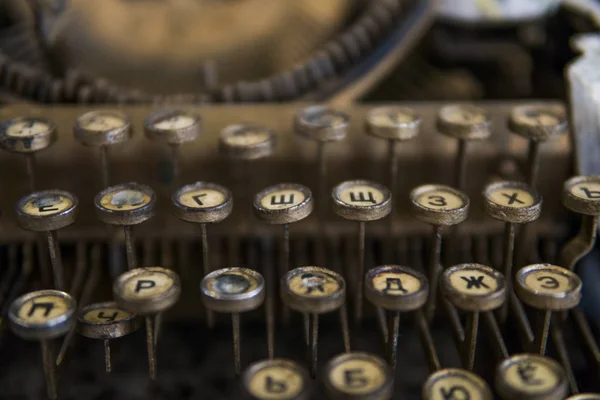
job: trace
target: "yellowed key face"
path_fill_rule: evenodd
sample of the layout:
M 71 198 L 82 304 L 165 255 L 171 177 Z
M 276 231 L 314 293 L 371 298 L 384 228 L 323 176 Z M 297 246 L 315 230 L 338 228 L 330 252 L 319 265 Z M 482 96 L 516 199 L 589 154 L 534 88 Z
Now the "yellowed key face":
M 196 119 L 191 116 L 183 114 L 177 114 L 161 120 L 154 123 L 152 128 L 159 130 L 166 130 L 164 131 L 183 129 L 192 126 L 196 123 Z
M 529 207 L 534 205 L 535 201 L 534 197 L 528 192 L 522 189 L 516 188 L 501 188 L 488 194 L 489 201 L 490 200 L 498 205 L 506 207 L 519 208 Z
M 476 375 L 467 371 L 456 369 L 445 369 L 432 374 L 425 384 L 425 395 L 423 400 L 492 400 L 492 395 L 490 390 L 485 381 Z
M 32 198 L 22 206 L 22 211 L 27 214 L 33 216 L 47 216 L 59 214 L 73 206 L 73 200 L 70 198 L 56 194 L 49 195 L 41 195 L 38 197 Z
M 566 276 L 557 272 L 552 269 L 548 269 L 544 270 L 537 270 L 528 274 L 525 279 L 525 284 L 533 291 L 540 293 L 563 293 L 571 291 L 575 289 L 570 279 Z
M 459 270 L 453 273 L 450 277 L 450 283 L 455 290 L 466 295 L 478 295 L 476 296 L 491 294 L 495 292 L 498 288 L 498 281 L 492 276 L 483 271 L 468 269 L 464 270 Z
M 280 190 L 269 193 L 260 200 L 260 204 L 264 209 L 269 210 L 282 210 L 294 207 L 302 203 L 306 199 L 305 195 L 301 191 L 292 189 L 283 189 L 285 190 Z
M 307 272 L 293 276 L 288 284 L 292 293 L 304 297 L 329 297 L 339 292 L 343 289 L 343 283 L 335 275 L 322 271 L 305 271 Z
M 151 196 L 141 191 L 128 189 L 118 190 L 114 192 L 105 194 L 100 201 L 100 204 L 103 208 L 114 211 L 127 211 L 139 209 L 147 205 L 151 202 Z
M 418 120 L 415 114 L 407 112 L 397 109 L 386 109 L 385 112 L 380 112 L 374 113 L 369 115 L 369 121 L 372 125 L 380 127 L 389 128 L 396 127 L 400 125 L 411 124 Z
M 62 297 L 50 295 L 45 295 L 33 298 L 22 304 L 17 313 L 18 318 L 27 323 L 44 324 L 61 317 L 67 314 L 70 309 L 70 304 Z
M 422 288 L 421 281 L 415 277 L 407 273 L 389 272 L 385 272 L 380 274 L 379 274 L 372 279 L 373 287 L 378 291 L 386 295 L 395 296 L 406 296 L 411 295 L 417 292 Z
M 447 211 L 459 209 L 465 206 L 463 199 L 453 193 L 439 189 L 433 189 L 422 194 L 417 198 L 417 202 L 423 207 L 434 210 Z
M 84 129 L 92 131 L 102 132 L 120 128 L 126 125 L 127 122 L 122 118 L 118 117 L 117 115 L 108 113 L 104 114 L 100 113 L 95 113 L 92 116 L 85 118 L 79 120 L 79 125 Z
M 282 365 L 273 365 L 260 370 L 249 379 L 248 386 L 248 390 L 252 396 L 258 399 L 273 400 L 283 400 L 295 398 L 304 388 L 307 383 L 304 380 L 304 376 L 294 369 L 288 368 Z
M 339 199 L 346 204 L 357 207 L 367 207 L 377 205 L 383 203 L 385 199 L 385 195 L 381 191 L 374 187 L 366 185 L 357 185 L 355 186 L 350 186 L 343 189 L 339 194 Z
M 256 127 L 249 127 L 241 126 L 231 134 L 226 136 L 222 139 L 227 145 L 232 146 L 246 147 L 251 146 L 255 146 L 262 143 L 265 143 L 271 140 L 271 137 L 269 132 L 263 129 Z
M 159 297 L 170 290 L 175 283 L 171 276 L 156 270 L 145 270 L 124 282 L 123 287 L 123 298 L 134 300 L 147 300 Z
M 355 395 L 368 394 L 380 389 L 387 381 L 386 371 L 378 364 L 362 359 L 349 359 L 337 365 L 330 371 L 329 380 L 334 388 L 340 392 Z
M 83 319 L 88 322 L 96 324 L 110 324 L 114 323 L 131 318 L 132 314 L 118 308 L 112 307 L 102 307 L 90 310 L 83 315 Z
M 32 137 L 38 135 L 43 134 L 51 130 L 51 126 L 46 123 L 42 121 L 34 120 L 27 121 L 19 121 L 9 125 L 6 131 L 7 136 L 12 137 L 24 138 L 28 137 Z
M 439 115 L 439 117 L 449 123 L 466 125 L 471 124 L 476 125 L 485 123 L 487 120 L 487 116 L 476 108 L 468 105 L 452 105 L 441 108 Z
M 600 201 L 600 182 L 596 183 L 597 182 L 582 182 L 571 186 L 569 190 L 571 194 L 579 198 L 590 201 Z
M 211 189 L 197 189 L 199 190 L 194 190 L 181 194 L 178 199 L 179 203 L 187 207 L 194 208 L 210 208 L 219 206 L 225 203 L 226 198 L 225 194 L 217 190 Z
M 533 395 L 543 393 L 550 391 L 559 384 L 560 378 L 556 375 L 555 371 L 545 364 L 533 360 L 529 361 L 522 361 L 509 366 L 503 373 L 504 379 L 509 386 L 518 391 L 529 395 Z

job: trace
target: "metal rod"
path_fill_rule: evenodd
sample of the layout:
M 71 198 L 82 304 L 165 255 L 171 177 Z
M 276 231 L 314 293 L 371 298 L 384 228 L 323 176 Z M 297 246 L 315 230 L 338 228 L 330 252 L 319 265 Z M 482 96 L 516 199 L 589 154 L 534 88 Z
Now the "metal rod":
M 30 192 L 35 192 L 37 186 L 36 181 L 36 169 L 35 165 L 36 165 L 35 153 L 29 153 L 25 155 L 26 173 L 28 178 L 29 188 Z
M 398 345 L 398 341 L 400 322 L 400 313 L 397 311 L 388 311 L 388 331 L 387 350 L 388 362 L 392 367 L 394 371 L 396 367 Z
M 347 310 L 345 302 L 340 308 L 340 321 L 342 328 L 343 339 L 344 345 L 344 351 L 347 353 L 351 352 L 351 348 L 349 328 Z
M 497 322 L 492 311 L 482 312 L 482 314 L 485 322 L 490 332 L 492 341 L 494 344 L 498 354 L 499 358 L 504 359 L 509 357 L 509 353 L 503 338 Z
M 358 224 L 358 269 L 356 278 L 357 280 L 357 284 L 355 298 L 356 302 L 355 307 L 355 323 L 359 323 L 362 319 L 363 307 L 363 286 L 365 263 L 365 222 L 361 221 Z
M 162 324 L 162 320 L 163 316 L 161 312 L 154 317 L 154 334 L 153 336 L 155 348 L 158 344 L 158 342 L 161 330 Z
M 129 225 L 125 225 L 124 228 L 125 245 L 128 269 L 131 270 L 137 267 L 137 259 L 133 237 L 133 226 Z
M 529 144 L 528 153 L 528 163 L 527 180 L 528 184 L 531 188 L 535 188 L 539 171 L 540 157 L 540 143 L 536 140 L 530 140 Z
M 439 280 L 439 276 L 441 271 L 440 260 L 442 241 L 441 226 L 434 225 L 431 239 L 429 259 L 428 262 L 428 275 L 430 286 L 427 302 L 425 308 L 425 312 L 428 322 L 432 321 L 435 313 Z
M 289 271 L 290 267 L 290 239 L 289 224 L 283 224 L 283 232 L 281 245 L 282 249 L 279 279 L 282 279 L 285 274 Z M 283 320 L 285 324 L 289 324 L 290 316 L 290 312 L 289 308 L 284 305 L 282 307 L 282 314 Z
M 204 276 L 211 272 L 210 260 L 209 253 L 209 247 L 207 229 L 207 224 L 203 223 L 201 225 L 200 223 L 202 253 L 203 273 Z M 205 308 L 206 316 L 207 320 L 206 320 L 208 327 L 212 329 L 214 326 L 214 314 L 212 310 Z
M 505 225 L 503 241 L 503 267 L 502 271 L 506 279 L 507 290 L 511 290 L 512 274 L 514 252 L 515 234 L 515 224 L 508 221 Z M 501 325 L 505 324 L 508 314 L 509 303 L 505 302 L 498 310 L 498 319 Z
M 270 247 L 268 247 L 267 250 L 262 252 L 265 256 L 263 271 L 265 280 L 266 288 L 265 311 L 266 315 L 267 343 L 268 355 L 269 359 L 273 359 L 275 352 L 275 302 L 276 284 L 274 278 L 274 274 L 270 257 L 271 251 L 269 251 Z
M 562 333 L 561 329 L 556 324 L 552 324 L 551 329 L 551 338 L 553 342 L 557 352 L 558 358 L 563 366 L 565 370 L 569 384 L 570 388 L 571 394 L 575 394 L 579 393 L 579 389 L 573 370 L 569 357 L 569 355 Z
M 424 314 L 422 310 L 417 310 L 415 313 L 415 322 L 419 330 L 420 334 L 420 338 L 425 351 L 427 355 L 428 364 L 430 369 L 430 371 L 434 372 L 440 370 L 441 366 L 435 345 L 435 343 L 433 339 L 426 319 Z
M 157 364 L 155 350 L 156 350 L 154 338 L 154 330 L 153 323 L 154 325 L 153 316 L 145 316 L 146 334 L 146 343 L 148 356 L 149 370 L 149 375 L 151 380 L 155 380 L 156 376 Z
M 47 396 L 51 399 L 56 399 L 57 397 L 56 365 L 55 365 L 52 347 L 52 344 L 50 340 L 41 340 L 41 348 L 42 352 L 43 366 L 45 377 L 46 382 Z
M 382 337 L 384 343 L 388 343 L 388 323 L 386 314 L 385 310 L 379 307 L 376 307 L 377 320 L 378 324 Z
M 395 217 L 397 214 L 397 208 L 393 206 L 395 199 L 399 199 L 398 184 L 398 171 L 399 173 L 398 164 L 399 162 L 398 141 L 390 139 L 388 142 L 388 154 L 389 170 L 390 188 L 392 195 L 392 210 L 388 218 L 388 236 L 389 244 L 388 249 L 391 263 L 393 262 L 394 238 L 394 225 Z
M 37 261 L 40 271 L 41 280 L 44 287 L 52 287 L 53 283 L 53 275 L 51 271 L 50 272 L 51 268 L 48 264 L 47 255 L 48 248 L 47 241 L 45 233 L 41 232 L 40 234 L 36 236 L 35 244 L 36 244 Z
M 455 169 L 455 185 L 456 189 L 463 191 L 465 190 L 467 173 L 467 148 L 468 142 L 463 139 L 459 139 L 458 144 L 458 148 Z
M 600 366 L 600 349 L 593 333 L 588 323 L 582 310 L 578 306 L 577 308 L 572 309 L 570 314 L 573 318 L 573 320 L 582 339 L 588 350 L 588 354 L 595 360 L 596 364 Z
M 477 342 L 478 331 L 479 321 L 479 312 L 475 311 L 476 312 L 470 312 L 467 316 L 467 320 L 466 337 L 464 342 L 464 346 L 462 350 L 462 354 L 463 364 L 464 368 L 470 371 L 474 369 L 475 358 Z
M 536 319 L 536 330 L 535 339 L 533 344 L 535 352 L 541 355 L 545 355 L 546 351 L 547 340 L 548 338 L 552 316 L 552 311 L 548 310 L 538 311 Z
M 236 376 L 239 376 L 241 372 L 241 364 L 240 341 L 240 317 L 239 313 L 232 313 L 231 317 L 232 319 L 233 341 L 234 358 L 235 372 Z
M 109 373 L 112 371 L 111 357 L 110 340 L 108 339 L 104 339 L 103 341 L 104 345 L 105 363 L 106 372 Z
M 316 377 L 317 369 L 318 347 L 318 332 L 319 318 L 318 314 L 310 314 L 310 324 L 309 347 L 308 345 L 309 353 L 309 357 L 311 368 L 311 375 L 314 379 Z
M 56 289 L 60 290 L 64 290 L 64 286 L 63 269 L 61 253 L 58 241 L 57 231 L 53 230 L 47 232 L 47 238 L 50 258 L 54 277 L 54 285 Z
M 303 313 L 303 325 L 305 344 L 308 346 L 310 342 L 309 338 L 310 334 L 310 317 L 309 313 Z
M 318 223 L 319 239 L 316 248 L 316 257 L 318 265 L 323 265 L 325 262 L 325 249 L 326 237 L 325 230 L 327 211 L 326 203 L 328 205 L 327 186 L 328 182 L 327 171 L 326 142 L 318 142 L 317 167 L 318 178 L 317 209 L 319 218 Z
M 575 269 L 577 262 L 590 252 L 593 248 L 596 240 L 598 227 L 596 216 L 582 215 L 581 218 L 581 225 L 580 230 L 577 235 L 570 240 L 562 249 L 559 255 L 559 265 L 572 271 Z
M 180 148 L 179 144 L 169 144 L 169 155 L 172 171 L 172 183 L 176 182 L 180 174 Z
M 105 145 L 100 146 L 101 172 L 103 188 L 106 188 L 110 186 L 110 163 L 109 146 Z
M 465 339 L 465 333 L 456 307 L 446 299 L 442 299 L 442 303 L 446 312 L 446 316 L 450 322 L 452 329 L 453 337 L 455 342 L 457 346 L 461 346 Z

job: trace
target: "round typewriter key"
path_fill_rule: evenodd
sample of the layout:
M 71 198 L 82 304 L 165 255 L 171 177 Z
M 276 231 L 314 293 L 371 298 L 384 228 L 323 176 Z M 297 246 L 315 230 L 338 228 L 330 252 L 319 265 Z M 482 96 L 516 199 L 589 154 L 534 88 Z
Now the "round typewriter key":
M 445 185 L 430 184 L 420 186 L 412 190 L 410 194 L 411 206 L 411 215 L 423 222 L 432 225 L 431 250 L 428 262 L 428 275 L 430 286 L 425 313 L 427 320 L 431 321 L 434 316 L 436 307 L 439 278 L 441 267 L 440 255 L 442 243 L 442 227 L 456 225 L 466 220 L 469 211 L 470 201 L 467 195 L 460 191 Z
M 558 266 L 547 264 L 534 264 L 522 268 L 517 272 L 515 289 L 520 299 L 530 306 L 542 311 L 538 313 L 538 332 L 536 332 L 535 348 L 541 355 L 545 354 L 548 335 L 553 311 L 561 311 L 568 310 L 577 306 L 581 299 L 582 282 L 577 275 L 569 270 Z
M 600 400 L 600 393 L 581 393 L 583 394 L 579 394 L 568 397 L 566 400 Z
M 204 276 L 211 272 L 209 252 L 207 228 L 207 224 L 220 222 L 226 218 L 231 214 L 233 207 L 233 198 L 231 193 L 228 189 L 216 184 L 205 182 L 198 182 L 193 184 L 185 186 L 181 188 L 173 194 L 172 199 L 175 214 L 182 220 L 200 225 L 202 242 L 203 268 Z M 207 323 L 211 328 L 214 324 L 214 314 L 209 310 L 207 310 Z
M 358 268 L 356 276 L 357 282 L 355 297 L 355 319 L 358 323 L 362 318 L 363 302 L 363 284 L 365 264 L 365 223 L 371 221 L 379 220 L 387 216 L 391 212 L 392 204 L 392 196 L 390 191 L 384 186 L 377 183 L 365 180 L 354 180 L 342 182 L 332 189 L 333 210 L 340 217 L 358 222 Z
M 325 388 L 327 395 L 332 399 L 347 400 L 351 399 L 362 400 L 387 400 L 392 398 L 393 392 L 393 374 L 386 362 L 375 355 L 359 352 L 353 352 L 336 356 L 327 363 L 324 374 Z
M 56 367 L 51 340 L 65 335 L 75 324 L 76 301 L 69 294 L 55 290 L 42 290 L 26 294 L 16 299 L 11 305 L 8 312 L 11 330 L 19 337 L 29 340 L 39 340 L 41 344 L 44 370 L 47 388 L 47 394 L 50 399 L 57 399 Z
M 110 182 L 109 159 L 109 146 L 127 141 L 131 138 L 133 133 L 129 118 L 125 113 L 115 110 L 100 110 L 86 113 L 78 117 L 75 123 L 74 130 L 74 137 L 81 143 L 86 146 L 100 147 L 103 183 L 104 187 L 109 186 Z
M 205 307 L 216 312 L 231 313 L 232 317 L 234 357 L 236 375 L 240 374 L 241 367 L 240 344 L 240 313 L 250 311 L 256 309 L 264 302 L 265 294 L 265 284 L 262 275 L 255 271 L 247 268 L 234 267 L 221 269 L 211 272 L 202 279 L 201 287 L 202 301 Z
M 230 159 L 254 160 L 264 158 L 273 154 L 275 147 L 275 133 L 267 128 L 245 124 L 236 124 L 227 126 L 220 134 L 219 141 L 220 152 Z
M 596 241 L 597 223 L 597 217 L 600 216 L 600 176 L 577 176 L 571 178 L 565 182 L 563 186 L 562 199 L 563 205 L 571 211 L 582 215 L 581 222 L 580 232 L 574 237 L 564 246 L 559 255 L 560 265 L 570 270 L 574 270 L 577 262 L 590 252 L 594 247 Z
M 507 295 L 505 279 L 503 275 L 492 268 L 480 264 L 469 263 L 456 265 L 444 270 L 441 279 L 441 291 L 450 302 L 458 308 L 470 312 L 468 316 L 467 329 L 465 341 L 466 345 L 463 354 L 463 364 L 467 370 L 472 370 L 474 365 L 479 321 L 479 313 L 496 309 L 502 305 L 506 300 Z
M 125 272 L 116 279 L 113 285 L 113 293 L 118 307 L 126 311 L 140 315 L 145 316 L 146 338 L 149 366 L 149 375 L 153 381 L 156 377 L 156 358 L 155 354 L 156 346 L 154 335 L 154 317 L 172 307 L 179 299 L 181 292 L 181 284 L 178 275 L 173 271 L 159 267 L 142 267 Z
M 137 259 L 133 239 L 132 226 L 139 224 L 149 219 L 154 216 L 155 210 L 156 196 L 153 190 L 147 186 L 131 182 L 106 188 L 97 195 L 94 200 L 96 213 L 101 221 L 110 225 L 123 226 L 125 235 L 125 243 L 127 258 L 128 268 L 133 270 L 137 265 Z
M 72 194 L 64 191 L 56 190 L 47 190 L 33 193 L 23 197 L 17 202 L 15 209 L 19 226 L 27 230 L 46 233 L 48 244 L 51 263 L 53 271 L 55 288 L 59 289 L 63 289 L 64 285 L 63 278 L 63 268 L 60 247 L 58 241 L 58 230 L 70 225 L 75 221 L 77 214 L 78 199 Z
M 140 325 L 140 321 L 136 315 L 121 309 L 113 302 L 101 302 L 92 304 L 83 308 L 79 311 L 77 327 L 80 335 L 90 338 L 103 340 L 104 344 L 106 372 L 111 372 L 111 363 L 110 340 L 125 336 L 137 330 Z
M 527 104 L 514 107 L 511 113 L 508 123 L 508 127 L 512 132 L 529 140 L 527 183 L 531 186 L 535 188 L 539 167 L 539 147 L 541 142 L 549 140 L 565 135 L 568 130 L 568 123 L 566 111 L 564 107 L 560 105 L 540 104 Z
M 318 332 L 319 314 L 326 313 L 341 309 L 345 301 L 346 287 L 344 279 L 338 274 L 325 268 L 313 266 L 303 266 L 290 271 L 282 278 L 281 287 L 281 297 L 284 303 L 292 309 L 309 315 L 308 334 L 308 351 L 312 377 L 316 376 L 318 352 Z M 342 325 L 343 335 L 347 335 L 348 327 Z
M 422 307 L 427 301 L 429 286 L 427 279 L 424 275 L 410 268 L 396 265 L 385 265 L 376 267 L 368 271 L 365 278 L 365 296 L 375 306 L 388 311 L 388 325 L 387 344 L 388 362 L 395 370 L 398 341 L 400 312 L 407 312 L 416 310 Z
M 261 400 L 308 400 L 310 396 L 310 379 L 307 372 L 303 367 L 292 361 L 284 359 L 271 359 L 256 362 L 249 367 L 243 374 L 242 380 L 245 391 L 252 399 Z
M 449 369 L 443 369 L 436 372 L 429 376 L 423 387 L 422 398 L 424 400 L 470 399 L 471 400 L 493 400 L 493 394 L 485 381 L 477 375 L 465 370 L 451 368 Z
M 560 364 L 549 358 L 537 355 L 529 354 L 517 354 L 505 360 L 498 366 L 495 376 L 495 389 L 503 400 L 523 399 L 561 400 L 565 398 L 568 392 L 568 387 L 566 375 Z
M 194 114 L 181 110 L 159 110 L 148 116 L 144 121 L 144 129 L 146 137 L 154 141 L 166 144 L 171 148 L 171 166 L 175 179 L 179 174 L 179 157 L 180 145 L 187 142 L 194 141 L 202 133 L 202 126 L 200 117 Z
M 30 190 L 34 191 L 36 187 L 35 166 L 35 153 L 48 147 L 54 143 L 57 139 L 57 130 L 55 124 L 47 119 L 37 118 L 20 117 L 4 122 L 0 125 L 0 146 L 7 151 L 24 154 L 25 158 Z
M 461 190 L 466 190 L 467 166 L 467 146 L 469 141 L 487 139 L 491 133 L 491 118 L 485 110 L 469 104 L 452 104 L 443 107 L 439 110 L 437 118 L 437 128 L 440 133 L 458 140 L 458 149 L 456 161 L 455 182 L 455 186 Z

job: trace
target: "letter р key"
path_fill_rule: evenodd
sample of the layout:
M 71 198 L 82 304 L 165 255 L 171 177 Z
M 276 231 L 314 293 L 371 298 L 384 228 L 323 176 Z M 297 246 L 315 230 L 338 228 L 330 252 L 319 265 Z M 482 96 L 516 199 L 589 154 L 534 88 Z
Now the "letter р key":
M 156 377 L 156 358 L 155 354 L 156 346 L 154 335 L 154 317 L 172 307 L 179 299 L 181 292 L 181 285 L 179 276 L 173 271 L 160 267 L 142 267 L 125 272 L 116 279 L 113 285 L 113 294 L 118 306 L 126 311 L 140 315 L 145 317 L 146 335 L 150 377 L 153 381 Z
M 52 348 L 52 339 L 63 336 L 72 329 L 75 323 L 76 302 L 69 294 L 55 290 L 42 290 L 23 295 L 15 300 L 11 305 L 8 312 L 10 327 L 14 334 L 22 338 L 30 340 L 37 340 L 41 342 L 43 361 L 48 397 L 52 399 L 57 398 L 57 386 L 55 357 Z
M 440 370 L 430 375 L 423 386 L 422 395 L 422 400 L 493 400 L 493 395 L 487 384 L 483 379 L 471 372 L 464 370 L 451 368 Z
M 495 385 L 496 391 L 503 400 L 512 400 L 516 399 L 531 400 L 561 400 L 565 398 L 568 392 L 568 386 L 566 374 L 561 365 L 552 359 L 538 355 L 528 354 L 518 354 L 506 359 L 500 363 L 496 370 L 495 379 Z
M 258 400 L 309 400 L 310 396 L 310 389 L 311 381 L 305 368 L 292 361 L 284 359 L 270 359 L 256 362 L 246 369 L 243 374 L 242 381 L 245 392 L 253 399 Z
M 393 374 L 388 364 L 382 359 L 372 354 L 360 352 L 352 352 L 339 355 L 331 359 L 326 365 L 324 375 L 325 390 L 329 398 L 335 400 L 387 400 L 392 398 L 394 389 L 393 384 Z

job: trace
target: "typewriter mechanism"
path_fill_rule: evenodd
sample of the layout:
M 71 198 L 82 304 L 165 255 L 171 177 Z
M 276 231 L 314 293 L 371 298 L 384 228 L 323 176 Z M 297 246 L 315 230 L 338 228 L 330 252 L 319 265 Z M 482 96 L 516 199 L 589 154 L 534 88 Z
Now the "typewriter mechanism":
M 600 4 L 594 1 L 357 0 L 353 1 L 209 0 L 108 0 L 102 7 L 91 0 L 0 2 L 0 331 L 0 399 L 255 399 L 600 400 L 600 309 L 597 234 L 600 211 L 600 105 L 594 90 L 600 82 Z

